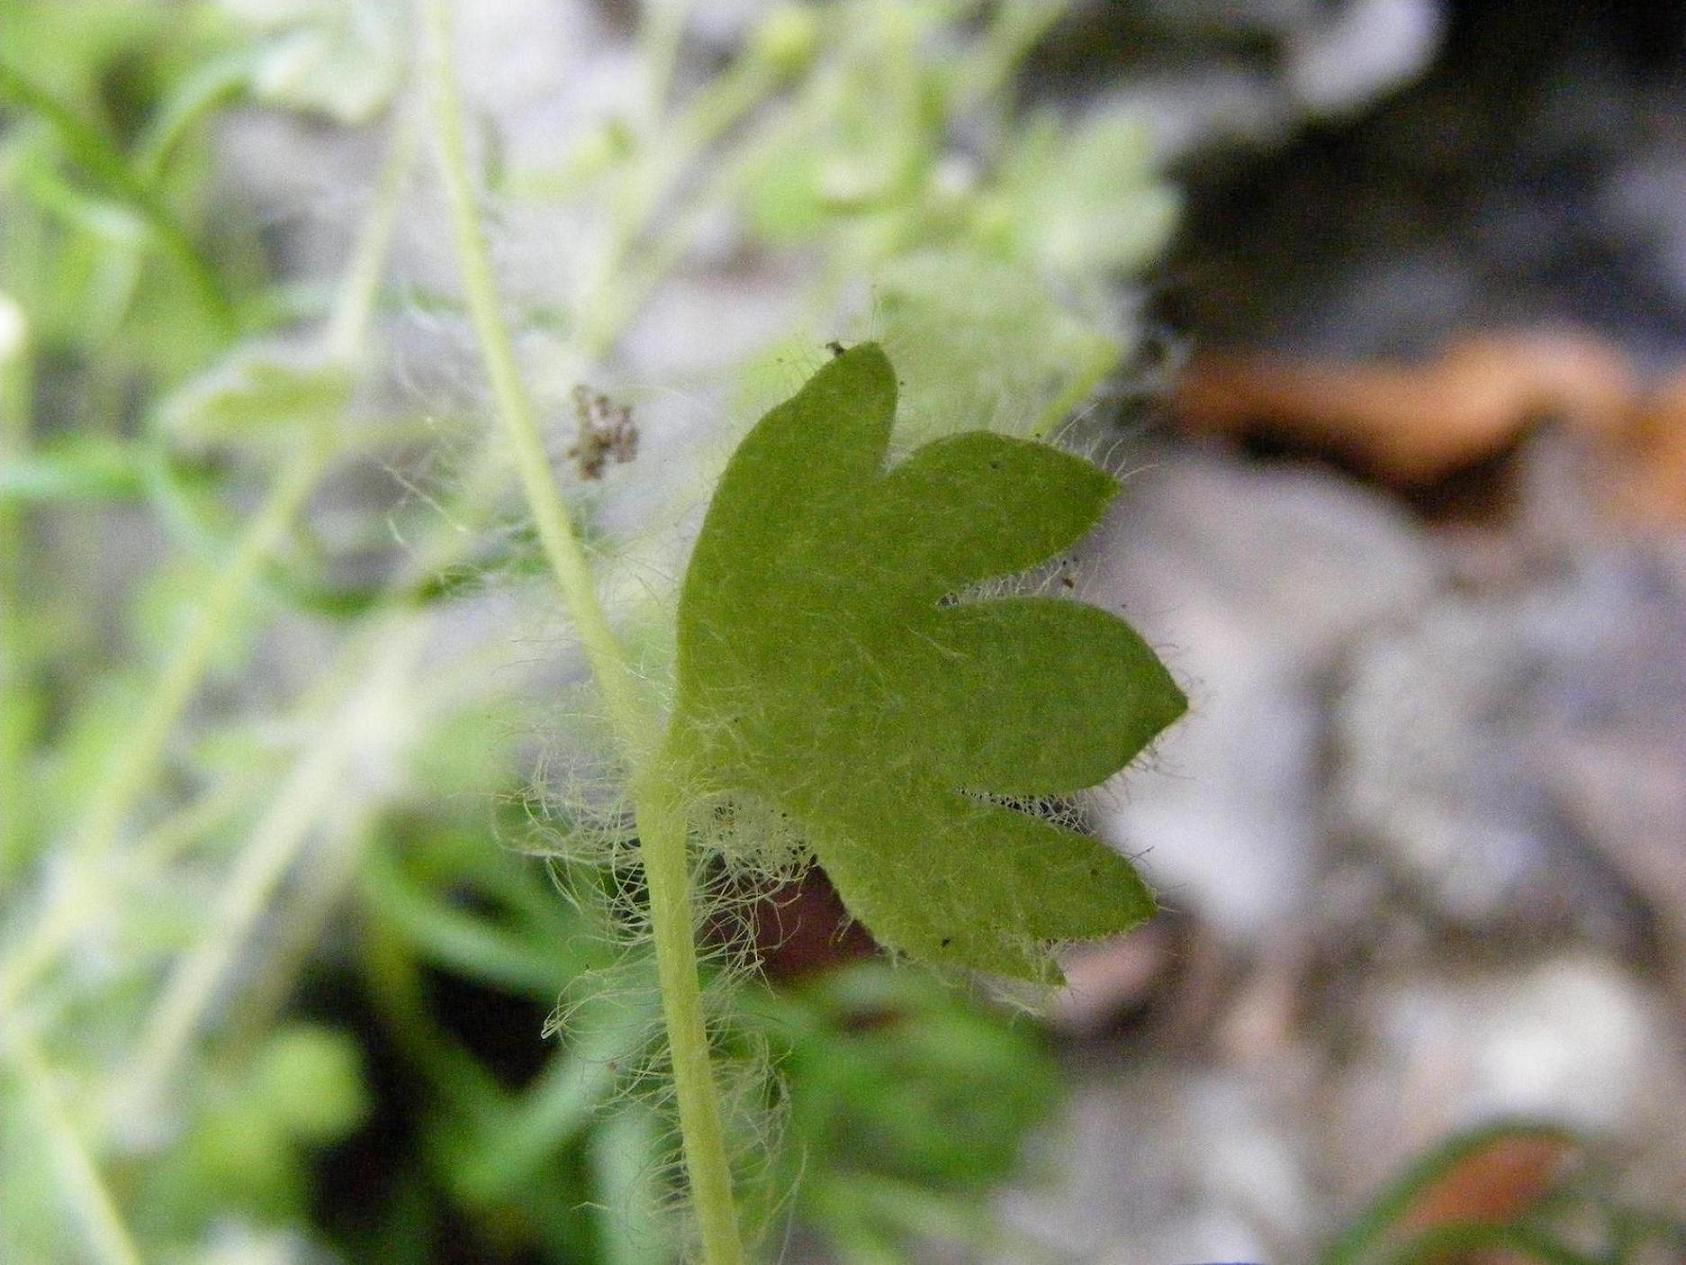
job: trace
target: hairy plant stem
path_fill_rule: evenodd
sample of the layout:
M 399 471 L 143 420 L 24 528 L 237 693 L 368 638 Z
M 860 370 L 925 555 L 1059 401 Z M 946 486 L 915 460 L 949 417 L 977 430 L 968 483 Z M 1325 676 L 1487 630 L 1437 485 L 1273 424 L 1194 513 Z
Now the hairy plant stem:
M 744 1259 L 702 1007 L 687 849 L 687 823 L 669 765 L 660 755 L 661 727 L 654 710 L 640 692 L 630 663 L 599 601 L 594 577 L 551 469 L 530 401 L 519 376 L 510 332 L 503 316 L 466 155 L 445 0 L 426 0 L 427 55 L 435 109 L 434 130 L 441 175 L 449 203 L 465 294 L 499 414 L 511 444 L 523 491 L 548 561 L 558 583 L 634 774 L 631 789 L 649 893 L 654 945 L 674 1074 L 687 1171 L 707 1265 L 742 1265 Z
M 534 519 L 546 559 L 562 591 L 589 663 L 605 694 L 612 723 L 635 759 L 654 747 L 655 718 L 634 687 L 632 673 L 597 596 L 594 576 L 557 487 L 531 402 L 520 379 L 511 334 L 504 319 L 467 158 L 454 73 L 450 63 L 448 17 L 443 0 L 425 0 L 434 106 L 434 139 L 459 258 L 459 270 L 472 323 L 527 506 Z
M 686 849 L 687 823 L 672 780 L 659 766 L 632 789 L 650 905 L 650 920 L 687 1167 L 706 1262 L 710 1265 L 741 1265 L 745 1258 L 738 1226 L 728 1158 L 713 1074 L 698 974 L 694 914 Z

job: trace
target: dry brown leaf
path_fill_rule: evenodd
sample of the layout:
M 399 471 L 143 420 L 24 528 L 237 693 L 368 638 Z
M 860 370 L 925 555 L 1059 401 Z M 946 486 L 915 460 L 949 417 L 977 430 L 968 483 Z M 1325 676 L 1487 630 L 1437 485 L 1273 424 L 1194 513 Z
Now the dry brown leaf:
M 1328 452 L 1385 481 L 1410 486 L 1432 482 L 1502 451 L 1531 423 L 1548 416 L 1564 417 L 1578 428 L 1598 434 L 1618 433 L 1625 427 L 1639 390 L 1629 358 L 1600 339 L 1573 332 L 1540 331 L 1463 336 L 1435 360 L 1413 365 L 1317 363 L 1262 355 L 1212 353 L 1195 357 L 1182 376 L 1172 401 L 1179 422 L 1193 432 L 1237 436 L 1259 434 Z
M 1398 1223 L 1399 1230 L 1416 1232 L 1459 1223 L 1501 1224 L 1512 1221 L 1529 1211 L 1554 1187 L 1575 1150 L 1569 1138 L 1541 1135 L 1501 1134 L 1469 1154 L 1419 1192 Z
M 1601 436 L 1596 449 L 1602 469 L 1602 488 L 1613 510 L 1626 520 L 1650 526 L 1686 525 L 1686 372 L 1680 372 L 1640 396 L 1618 432 Z

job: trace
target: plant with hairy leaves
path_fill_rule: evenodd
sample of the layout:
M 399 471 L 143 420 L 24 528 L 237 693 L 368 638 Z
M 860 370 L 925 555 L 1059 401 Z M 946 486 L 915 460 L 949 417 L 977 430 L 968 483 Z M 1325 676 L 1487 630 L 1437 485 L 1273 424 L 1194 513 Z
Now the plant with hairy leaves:
M 897 394 L 893 367 L 879 347 L 867 343 L 836 358 L 749 433 L 725 471 L 690 562 L 679 607 L 678 700 L 668 745 L 687 776 L 717 792 L 747 792 L 792 817 L 849 908 L 885 946 L 933 964 L 1035 979 L 1057 978 L 1047 944 L 1122 932 L 1152 914 L 1153 898 L 1128 862 L 1102 843 L 1016 807 L 1014 802 L 1092 788 L 1126 765 L 1185 708 L 1185 699 L 1150 649 L 1124 621 L 1099 608 L 1051 597 L 968 598 L 970 587 L 1030 569 L 1087 534 L 1117 490 L 1116 481 L 1090 462 L 1043 444 L 977 431 L 933 441 L 886 471 Z

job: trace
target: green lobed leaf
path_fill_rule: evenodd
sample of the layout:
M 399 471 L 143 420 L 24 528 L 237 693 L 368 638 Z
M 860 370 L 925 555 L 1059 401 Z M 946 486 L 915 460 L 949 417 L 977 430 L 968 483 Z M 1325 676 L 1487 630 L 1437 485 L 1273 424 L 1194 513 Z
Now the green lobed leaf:
M 883 468 L 896 410 L 897 381 L 884 351 L 868 343 L 837 357 L 760 422 L 737 449 L 715 495 L 686 574 L 680 603 L 674 748 L 710 791 L 750 794 L 795 819 L 848 907 L 887 947 L 931 963 L 1049 979 L 1048 943 L 1118 933 L 1151 915 L 1154 899 L 1127 860 L 1091 838 L 998 801 L 1062 793 L 1095 785 L 1126 764 L 1186 707 L 1182 694 L 1149 648 L 1123 621 L 1097 608 L 1046 596 L 974 601 L 967 588 L 1035 566 L 1088 533 L 1118 489 L 1115 480 L 1088 462 L 1047 446 L 981 431 L 929 443 L 890 471 Z

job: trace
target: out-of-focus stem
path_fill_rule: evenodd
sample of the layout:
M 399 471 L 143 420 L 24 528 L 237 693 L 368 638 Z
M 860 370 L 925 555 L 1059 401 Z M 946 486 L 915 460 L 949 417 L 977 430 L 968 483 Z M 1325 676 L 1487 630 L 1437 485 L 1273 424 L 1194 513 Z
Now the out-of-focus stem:
M 413 172 L 417 152 L 420 116 L 419 103 L 409 103 L 397 116 L 375 196 L 364 221 L 333 312 L 322 337 L 325 348 L 330 355 L 347 363 L 354 361 L 365 345 L 405 188 Z
M 198 616 L 147 695 L 134 730 L 89 799 L 69 844 L 73 864 L 83 868 L 58 887 L 39 921 L 14 952 L 0 962 L 0 1010 L 9 1008 L 30 984 L 59 957 L 99 902 L 90 898 L 80 876 L 102 865 L 142 794 L 155 778 L 171 735 L 204 678 L 234 616 L 316 486 L 331 456 L 326 437 L 313 440 L 283 467 L 266 501 L 246 526 L 198 606 Z M 390 147 L 381 182 L 323 337 L 326 353 L 344 362 L 354 360 L 365 341 L 404 185 L 413 167 L 416 148 L 416 122 L 413 113 L 402 118 Z M 4 668 L 10 639 L 0 634 L 0 673 Z M 11 770 L 0 761 L 0 791 Z M 10 553 L 0 549 L 0 574 Z M 0 614 L 16 605 L 0 599 Z
M 382 637 L 368 637 L 382 648 L 378 659 L 363 676 L 361 684 L 290 775 L 242 851 L 214 905 L 211 930 L 174 966 L 163 993 L 150 1013 L 122 1088 L 118 1115 L 141 1119 L 155 1106 L 276 887 L 311 837 L 331 802 L 346 799 L 346 765 L 373 732 L 380 733 L 380 714 L 407 692 L 404 682 L 423 639 L 427 621 L 396 618 L 381 622 Z
M 22 812 L 28 801 L 25 766 L 29 716 L 28 670 L 22 636 L 24 521 L 22 509 L 0 502 L 0 882 L 6 878 L 21 849 Z M 23 311 L 7 296 L 0 291 L 0 467 L 22 460 L 30 450 L 32 365 L 29 331 Z
M 78 871 L 60 886 L 30 936 L 0 966 L 0 1011 L 9 1010 L 26 988 L 56 959 L 82 925 L 83 881 L 89 881 L 114 845 L 126 819 L 160 767 L 170 735 L 199 686 L 230 623 L 261 568 L 275 550 L 317 481 L 326 453 L 305 453 L 284 468 L 265 503 L 248 525 L 205 596 L 189 634 L 174 653 L 144 702 L 131 736 L 92 795 L 69 843 L 69 861 Z
M 80 1225 L 91 1258 L 101 1265 L 142 1265 L 142 1258 L 94 1163 L 64 1111 L 52 1079 L 51 1070 L 30 1039 L 20 1032 L 9 1034 L 6 1060 L 12 1064 L 37 1116 L 41 1139 L 49 1154 L 70 1210 Z

